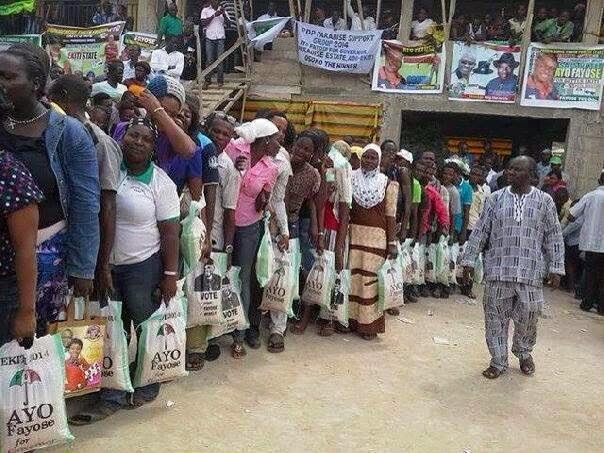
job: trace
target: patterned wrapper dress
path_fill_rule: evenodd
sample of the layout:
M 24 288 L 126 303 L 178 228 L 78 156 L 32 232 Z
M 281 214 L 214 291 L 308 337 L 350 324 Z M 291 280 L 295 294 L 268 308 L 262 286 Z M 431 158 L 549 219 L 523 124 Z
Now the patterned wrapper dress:
M 390 182 L 387 186 L 384 198 L 381 202 L 369 209 L 364 208 L 353 200 L 350 216 L 350 227 L 349 266 L 351 270 L 351 285 L 349 299 L 349 322 L 351 330 L 363 334 L 385 333 L 385 323 L 383 311 L 378 311 L 378 273 L 387 256 L 387 216 L 395 217 L 398 192 L 398 183 Z

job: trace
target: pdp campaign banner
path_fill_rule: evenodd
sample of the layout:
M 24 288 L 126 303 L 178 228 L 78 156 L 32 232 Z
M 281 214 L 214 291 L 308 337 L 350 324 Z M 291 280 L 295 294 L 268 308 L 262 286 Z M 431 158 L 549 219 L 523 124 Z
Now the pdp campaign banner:
M 42 47 L 42 35 L 38 34 L 25 34 L 23 35 L 0 35 L 0 51 L 8 49 L 11 45 L 24 42 L 29 42 L 38 46 Z
M 120 43 L 120 54 L 131 45 L 138 45 L 141 50 L 141 60 L 150 61 L 151 53 L 156 47 L 157 36 L 156 34 L 137 32 L 126 32 L 121 36 Z
M 277 37 L 292 18 L 291 16 L 289 17 L 278 17 L 267 19 L 253 21 L 246 24 L 246 28 L 248 37 L 255 49 L 261 51 L 267 43 L 271 43 Z
M 396 40 L 383 40 L 381 47 L 377 51 L 373 75 L 372 90 L 377 91 L 399 93 L 412 93 L 416 94 L 443 93 L 446 54 L 442 45 L 439 49 L 433 45 L 422 43 L 415 45 L 404 44 Z
M 521 55 L 521 46 L 512 46 L 504 42 L 485 42 L 477 43 L 453 42 L 453 48 L 449 86 L 449 99 L 464 101 L 482 101 L 508 103 L 512 103 L 516 101 L 519 82 L 519 70 Z
M 336 31 L 302 22 L 297 22 L 297 32 L 299 60 L 302 64 L 331 71 L 364 74 L 369 72 L 373 66 L 376 53 L 379 49 L 382 30 L 358 31 Z
M 62 67 L 65 73 L 72 73 L 79 71 L 85 76 L 93 74 L 97 76 L 103 74 L 106 62 L 117 58 L 119 54 L 118 45 L 118 38 L 125 26 L 124 20 L 88 28 L 83 28 L 49 24 L 46 32 L 49 39 L 49 52 L 53 63 Z
M 521 100 L 521 105 L 526 106 L 560 108 L 572 108 L 592 110 L 599 110 L 601 103 L 604 84 L 603 72 L 604 68 L 604 45 L 560 44 L 554 44 L 548 45 L 532 43 L 528 49 Z

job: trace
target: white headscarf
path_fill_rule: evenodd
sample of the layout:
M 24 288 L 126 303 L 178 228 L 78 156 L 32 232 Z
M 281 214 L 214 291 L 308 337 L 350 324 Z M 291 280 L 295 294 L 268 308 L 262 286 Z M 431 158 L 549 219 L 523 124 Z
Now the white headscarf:
M 251 144 L 259 138 L 268 137 L 277 133 L 278 133 L 278 129 L 270 120 L 259 118 L 243 124 L 235 129 L 235 131 L 246 143 Z
M 352 177 L 353 199 L 362 207 L 366 209 L 370 209 L 383 201 L 385 196 L 388 179 L 386 175 L 379 172 L 379 162 L 381 159 L 381 150 L 379 146 L 375 144 L 369 144 L 363 150 L 364 154 L 368 150 L 372 150 L 378 153 L 378 166 L 373 170 L 367 171 L 360 168 L 352 172 Z

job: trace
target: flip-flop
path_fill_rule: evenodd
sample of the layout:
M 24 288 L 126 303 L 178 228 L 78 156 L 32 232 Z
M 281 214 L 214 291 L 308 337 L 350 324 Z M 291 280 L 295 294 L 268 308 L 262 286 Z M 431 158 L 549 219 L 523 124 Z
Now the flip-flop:
M 231 348 L 232 357 L 235 359 L 241 359 L 247 355 L 247 352 L 243 344 L 244 343 L 234 342 Z
M 284 337 L 281 335 L 277 333 L 272 333 L 269 338 L 267 350 L 272 353 L 278 353 L 283 352 L 285 348 L 284 343 Z

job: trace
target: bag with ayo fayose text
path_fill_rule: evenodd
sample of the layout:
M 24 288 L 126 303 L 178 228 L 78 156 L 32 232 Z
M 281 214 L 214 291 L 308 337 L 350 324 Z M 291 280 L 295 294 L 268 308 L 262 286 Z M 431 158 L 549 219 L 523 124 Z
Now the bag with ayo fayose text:
M 168 304 L 162 302 L 157 310 L 137 328 L 142 329 L 138 343 L 137 365 L 133 383 L 134 387 L 140 387 L 155 383 L 171 380 L 188 374 L 185 369 L 186 325 L 187 302 L 180 288 Z
M 293 317 L 292 305 L 293 303 L 292 290 L 293 283 L 292 278 L 292 268 L 289 253 L 279 253 L 275 254 L 274 262 L 272 267 L 273 273 L 264 289 L 263 293 L 262 302 L 259 308 L 261 310 L 271 310 L 286 313 L 289 317 Z
M 67 425 L 64 391 L 65 369 L 64 365 L 65 355 L 60 335 L 48 335 L 34 340 L 33 345 L 29 350 L 22 349 L 15 340 L 0 348 L 0 451 L 13 453 L 29 451 L 74 440 Z
M 101 309 L 101 313 L 107 320 L 105 333 L 104 352 L 101 387 L 106 388 L 126 391 L 130 393 L 134 391 L 132 386 L 129 367 L 128 344 L 121 315 L 122 311 L 122 302 L 109 300 L 107 306 Z
M 379 310 L 382 311 L 398 307 L 404 304 L 403 297 L 403 290 L 404 290 L 402 270 L 399 259 L 386 259 L 378 274 L 379 300 Z
M 335 282 L 335 254 L 331 251 L 323 251 L 323 253 L 316 258 L 307 278 L 302 296 L 302 300 L 305 304 L 312 305 L 319 305 L 327 310 L 331 310 L 331 294 L 332 288 Z

